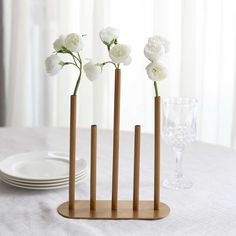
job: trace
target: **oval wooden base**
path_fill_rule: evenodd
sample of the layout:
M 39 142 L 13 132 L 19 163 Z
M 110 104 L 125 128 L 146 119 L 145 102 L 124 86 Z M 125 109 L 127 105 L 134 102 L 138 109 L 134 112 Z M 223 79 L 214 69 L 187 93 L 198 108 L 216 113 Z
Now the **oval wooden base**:
M 60 205 L 57 210 L 60 215 L 67 218 L 78 219 L 104 219 L 109 220 L 107 219 L 116 220 L 120 219 L 127 220 L 156 220 L 161 219 L 165 217 L 169 214 L 170 210 L 169 206 L 163 203 L 160 203 L 160 210 L 154 210 L 154 205 L 153 201 L 139 201 L 139 209 L 136 211 L 133 210 L 133 201 L 129 201 L 123 200 L 118 201 L 118 209 L 111 211 L 111 201 L 107 200 L 100 200 L 96 201 L 96 210 L 90 210 L 90 200 L 76 200 L 75 203 L 75 209 L 69 211 L 69 206 L 68 201 Z

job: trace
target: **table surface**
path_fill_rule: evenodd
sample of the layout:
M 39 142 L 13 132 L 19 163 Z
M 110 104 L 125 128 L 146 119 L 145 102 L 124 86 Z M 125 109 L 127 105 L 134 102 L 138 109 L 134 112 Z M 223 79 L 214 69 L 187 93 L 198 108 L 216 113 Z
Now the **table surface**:
M 9 186 L 0 181 L 0 236 L 21 235 L 47 236 L 82 235 L 90 236 L 99 235 L 173 235 L 208 235 L 236 235 L 236 150 L 202 143 L 196 142 L 187 147 L 184 156 L 184 173 L 191 178 L 194 184 L 190 190 L 173 191 L 161 188 L 161 201 L 167 203 L 171 209 L 171 213 L 167 218 L 157 221 L 135 221 L 131 220 L 113 221 L 98 220 L 94 221 L 66 219 L 58 215 L 56 210 L 59 204 L 67 200 L 69 194 L 67 189 L 45 191 L 25 190 Z M 10 155 L 21 152 L 44 150 L 68 151 L 68 144 L 69 130 L 64 128 L 0 128 L 0 161 Z M 111 191 L 112 149 L 112 131 L 98 131 L 98 154 L 97 199 L 111 199 Z M 119 199 L 132 199 L 133 163 L 133 134 L 128 132 L 121 132 L 119 182 Z M 152 199 L 153 193 L 153 136 L 149 134 L 142 134 L 141 154 L 140 199 Z M 165 178 L 173 172 L 175 162 L 173 152 L 166 144 L 162 142 L 161 159 L 161 179 Z M 85 159 L 89 162 L 90 150 L 90 131 L 85 129 L 78 129 L 77 152 L 78 156 Z M 84 182 L 76 185 L 76 199 L 89 199 L 89 178 Z

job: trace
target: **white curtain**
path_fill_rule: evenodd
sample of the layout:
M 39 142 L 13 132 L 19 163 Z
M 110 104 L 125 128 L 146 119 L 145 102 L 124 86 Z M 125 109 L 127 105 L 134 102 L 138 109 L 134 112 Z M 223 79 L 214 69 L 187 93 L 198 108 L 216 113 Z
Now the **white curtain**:
M 105 48 L 99 40 L 98 32 L 103 27 L 112 26 L 120 29 L 120 42 L 129 43 L 132 47 L 132 65 L 122 68 L 121 130 L 133 130 L 134 124 L 141 124 L 143 132 L 152 132 L 153 126 L 153 85 L 147 78 L 145 68 L 148 62 L 143 55 L 143 49 L 148 37 L 154 34 L 160 34 L 168 38 L 171 43 L 171 49 L 166 61 L 169 71 L 168 79 L 159 84 L 161 96 L 195 96 L 198 100 L 198 115 L 199 119 L 198 132 L 198 140 L 228 146 L 236 146 L 236 84 L 235 80 L 236 52 L 236 0 L 142 0 L 138 1 L 116 0 L 49 0 L 4 0 L 5 38 L 5 61 L 7 92 L 7 126 L 69 126 L 69 96 L 72 91 L 76 78 L 76 72 L 68 68 L 61 73 L 57 78 L 47 78 L 44 72 L 44 58 L 52 52 L 52 43 L 58 35 L 75 32 L 87 34 L 84 57 L 92 57 L 99 61 L 109 58 Z M 78 127 L 88 127 L 93 123 L 97 123 L 100 128 L 112 128 L 114 80 L 112 68 L 106 68 L 103 79 L 92 84 L 84 77 L 81 84 L 78 101 Z

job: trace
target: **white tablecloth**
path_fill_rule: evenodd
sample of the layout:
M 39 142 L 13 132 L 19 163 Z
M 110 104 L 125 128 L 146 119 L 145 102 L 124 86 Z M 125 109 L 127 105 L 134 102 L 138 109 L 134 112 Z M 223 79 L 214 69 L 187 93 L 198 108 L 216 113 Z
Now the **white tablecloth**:
M 167 218 L 157 221 L 109 221 L 99 220 L 95 221 L 81 220 L 71 220 L 59 216 L 56 210 L 58 205 L 68 199 L 68 189 L 44 191 L 25 190 L 12 187 L 0 182 L 0 236 L 18 235 L 23 236 L 58 236 L 71 235 L 75 236 L 124 235 L 169 235 L 189 236 L 198 235 L 236 235 L 236 150 L 197 142 L 186 148 L 184 163 L 184 173 L 190 177 L 194 184 L 190 190 L 172 191 L 162 188 L 161 200 L 170 206 L 171 212 Z M 0 160 L 12 154 L 29 151 L 46 150 L 68 151 L 68 129 L 58 128 L 53 129 L 45 128 L 34 129 L 30 128 L 0 128 Z M 112 140 L 112 131 L 98 131 L 98 178 L 97 195 L 98 199 L 110 199 L 111 195 Z M 119 195 L 119 199 L 132 199 L 133 150 L 133 133 L 121 132 Z M 153 193 L 153 154 L 152 135 L 142 134 L 141 178 L 140 199 L 152 199 Z M 78 130 L 78 137 L 77 150 L 79 156 L 89 161 L 90 139 L 90 130 Z M 174 165 L 174 158 L 171 149 L 163 143 L 162 148 L 162 179 L 173 171 Z M 77 185 L 76 190 L 77 199 L 89 199 L 89 180 Z

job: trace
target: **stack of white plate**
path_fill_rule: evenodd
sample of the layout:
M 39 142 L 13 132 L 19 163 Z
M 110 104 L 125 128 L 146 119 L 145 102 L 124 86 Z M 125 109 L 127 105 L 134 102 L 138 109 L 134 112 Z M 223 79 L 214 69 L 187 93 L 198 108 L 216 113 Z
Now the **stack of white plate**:
M 42 151 L 38 152 L 32 152 L 17 154 L 9 157 L 0 162 L 0 177 L 2 181 L 13 186 L 28 189 L 35 189 L 39 190 L 56 189 L 61 188 L 68 187 L 69 183 L 69 159 L 68 154 L 61 152 Z M 87 165 L 85 159 L 78 159 L 76 162 L 76 171 L 75 182 L 77 183 L 83 181 L 87 176 Z

